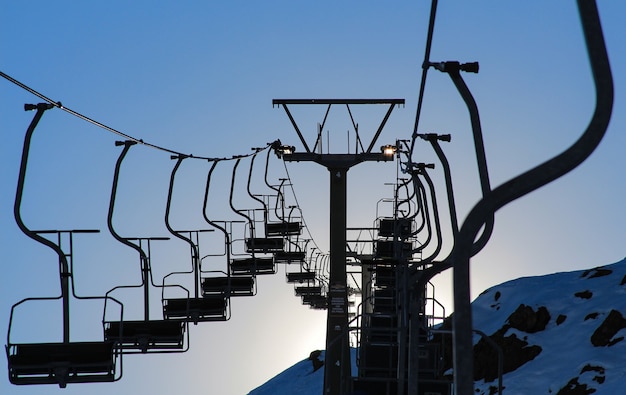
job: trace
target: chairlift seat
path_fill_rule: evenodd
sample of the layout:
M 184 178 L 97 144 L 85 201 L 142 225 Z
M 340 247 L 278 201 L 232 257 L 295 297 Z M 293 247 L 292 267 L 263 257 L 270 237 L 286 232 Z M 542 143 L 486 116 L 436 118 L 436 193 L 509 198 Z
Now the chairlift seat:
M 408 218 L 385 218 L 380 220 L 379 224 L 378 233 L 379 237 L 393 237 L 406 238 L 411 236 L 412 232 L 412 228 L 413 220 Z
M 245 240 L 246 246 L 246 250 L 248 253 L 255 252 L 260 252 L 267 253 L 281 251 L 284 249 L 284 238 L 275 238 L 268 237 L 266 238 L 249 238 Z
M 306 254 L 304 251 L 279 251 L 274 253 L 274 262 L 279 263 L 291 264 L 293 263 L 297 264 L 301 264 L 305 262 Z
M 411 252 L 412 248 L 412 243 L 408 242 L 395 242 L 392 240 L 377 240 L 376 243 L 376 254 L 375 254 L 377 258 L 404 258 L 409 256 Z M 396 253 L 396 244 L 398 244 L 398 256 Z
M 303 271 L 305 272 L 297 272 L 287 273 L 286 275 L 288 284 L 289 283 L 301 283 L 315 280 L 316 276 L 316 272 L 307 271 Z
M 302 295 L 302 303 L 310 306 L 311 308 L 316 309 L 326 309 L 328 305 L 326 296 L 321 295 L 307 294 L 306 295 Z
M 222 276 L 220 277 L 207 277 L 202 280 L 202 291 L 205 298 L 211 295 L 223 295 L 224 297 L 235 296 L 254 296 L 254 278 L 250 276 Z
M 188 322 L 226 321 L 227 317 L 227 312 L 228 302 L 226 297 L 222 295 L 209 295 L 202 298 L 184 298 L 166 299 L 163 303 L 163 314 L 166 319 L 182 319 Z
M 185 322 L 176 320 L 144 320 L 140 321 L 114 321 L 105 323 L 105 340 L 112 341 L 119 343 L 122 349 L 132 349 L 139 350 L 144 353 L 150 350 L 178 350 L 183 349 L 184 345 Z
M 301 234 L 301 229 L 302 227 L 300 222 L 275 222 L 273 223 L 267 223 L 265 226 L 266 231 L 266 235 L 271 236 L 296 236 Z
M 249 258 L 233 259 L 231 262 L 231 271 L 233 275 L 251 275 L 274 274 L 275 272 L 274 258 L 270 257 L 253 257 Z
M 295 293 L 297 296 L 310 295 L 321 295 L 321 286 L 298 286 L 300 287 L 295 287 Z
M 63 389 L 69 383 L 108 382 L 115 381 L 116 352 L 113 341 L 104 342 L 37 343 L 15 344 L 7 346 L 7 350 L 9 377 L 10 382 L 17 385 L 40 384 L 57 384 Z

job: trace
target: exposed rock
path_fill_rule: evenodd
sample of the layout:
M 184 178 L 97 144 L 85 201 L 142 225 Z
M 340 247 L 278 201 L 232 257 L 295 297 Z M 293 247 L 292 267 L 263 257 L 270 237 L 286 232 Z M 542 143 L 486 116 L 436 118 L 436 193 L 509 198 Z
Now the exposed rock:
M 591 313 L 586 316 L 585 315 L 584 321 L 591 319 L 594 319 L 598 317 L 599 313 L 595 312 L 593 313 Z
M 595 347 L 607 346 L 611 346 L 624 339 L 621 337 L 613 339 L 619 330 L 626 328 L 626 320 L 619 311 L 611 310 L 606 318 L 594 332 L 591 337 L 591 342 Z
M 560 389 L 557 395 L 585 395 L 595 393 L 596 389 L 588 387 L 588 384 L 582 384 L 578 381 L 580 377 L 575 377 L 570 380 L 564 387 Z M 581 375 L 587 372 L 595 372 L 597 373 L 592 380 L 600 384 L 604 383 L 605 379 L 605 368 L 601 366 L 594 366 L 587 364 L 581 369 L 580 373 Z
M 593 366 L 589 364 L 587 364 L 582 368 L 580 373 L 582 374 L 586 372 L 597 372 L 598 374 L 593 377 L 593 381 L 595 381 L 600 384 L 604 383 L 605 379 L 606 379 L 605 374 L 605 368 L 601 366 Z
M 320 350 L 316 350 L 312 352 L 311 351 L 309 358 L 307 359 L 311 360 L 313 368 L 313 372 L 317 371 L 318 370 L 324 365 L 324 361 L 322 361 L 318 358 L 322 355 Z
M 540 354 L 543 349 L 539 346 L 535 345 L 529 346 L 527 342 L 518 338 L 515 334 L 505 337 L 502 334 L 507 330 L 506 326 L 490 337 L 502 350 L 504 355 L 503 366 L 503 374 L 517 369 Z M 496 349 L 483 338 L 474 347 L 474 379 L 479 380 L 484 379 L 487 383 L 498 378 L 498 353 Z
M 527 333 L 535 333 L 544 330 L 551 317 L 546 307 L 542 306 L 535 311 L 529 306 L 522 304 L 509 316 L 507 321 L 511 327 Z
M 562 314 L 561 314 L 557 317 L 556 322 L 557 326 L 561 324 L 566 320 L 567 316 Z
M 591 291 L 587 290 L 583 291 L 574 293 L 574 296 L 584 299 L 590 299 L 593 295 Z
M 595 278 L 610 275 L 613 271 L 609 269 L 607 269 L 600 267 L 596 267 L 598 268 L 591 269 L 584 271 L 581 277 L 585 278 L 585 277 L 589 276 L 588 279 Z M 591 274 L 590 276 L 588 275 Z
M 494 300 L 497 301 L 500 299 L 501 295 L 500 291 L 496 291 L 494 296 Z
M 594 273 L 592 275 L 588 277 L 589 279 L 594 278 L 605 276 L 612 274 L 612 270 L 599 268 L 595 268 L 597 269 L 594 269 Z
M 557 395 L 585 395 L 594 393 L 596 390 L 592 388 L 588 388 L 586 384 L 580 384 L 578 381 L 578 377 L 577 377 L 570 380 L 564 387 L 560 389 Z

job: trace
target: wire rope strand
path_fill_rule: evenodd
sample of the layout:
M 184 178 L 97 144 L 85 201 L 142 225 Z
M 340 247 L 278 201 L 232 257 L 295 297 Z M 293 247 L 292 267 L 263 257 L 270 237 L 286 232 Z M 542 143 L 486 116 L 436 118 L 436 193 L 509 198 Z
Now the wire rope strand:
M 62 105 L 61 101 L 55 101 L 32 88 L 1 71 L 0 72 L 0 76 L 10 82 L 36 96 L 54 106 L 76 117 L 107 131 L 115 134 L 125 139 L 151 148 L 169 153 L 173 155 L 205 160 L 231 160 L 248 157 L 255 154 L 255 153 L 241 155 L 234 155 L 229 158 L 217 158 L 200 156 L 196 156 L 192 154 L 186 154 L 161 146 L 150 143 L 122 132 L 106 125 L 82 114 Z M 264 149 L 268 148 L 269 144 L 264 148 Z

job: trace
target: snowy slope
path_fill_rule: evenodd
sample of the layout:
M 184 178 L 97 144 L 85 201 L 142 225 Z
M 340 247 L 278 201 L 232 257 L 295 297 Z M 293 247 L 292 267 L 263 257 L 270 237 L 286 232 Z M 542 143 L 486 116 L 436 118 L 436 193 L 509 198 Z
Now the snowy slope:
M 489 335 L 493 334 L 504 326 L 511 315 L 522 303 L 536 311 L 544 305 L 550 317 L 544 329 L 533 333 L 512 328 L 506 329 L 504 336 L 515 335 L 529 344 L 541 346 L 541 351 L 534 359 L 503 376 L 504 393 L 508 395 L 521 394 L 565 394 L 567 388 L 573 389 L 578 384 L 580 394 L 590 393 L 611 395 L 626 393 L 626 341 L 622 341 L 625 334 L 626 321 L 614 320 L 619 315 L 612 313 L 610 321 L 617 321 L 616 333 L 608 332 L 609 345 L 594 346 L 590 338 L 607 319 L 612 310 L 626 316 L 626 259 L 617 263 L 590 270 L 560 273 L 544 276 L 522 278 L 501 284 L 486 291 L 473 302 L 473 326 Z M 481 393 L 489 394 L 488 387 L 496 382 L 486 383 L 482 380 L 475 384 Z M 475 343 L 480 339 L 477 335 Z
M 521 278 L 498 285 L 483 292 L 473 303 L 473 327 L 494 338 L 517 338 L 522 343 L 527 343 L 523 350 L 533 349 L 536 356 L 503 376 L 504 394 L 511 395 L 546 394 L 565 395 L 591 394 L 598 395 L 626 394 L 626 285 L 626 259 L 614 264 L 588 270 L 559 273 L 543 276 Z M 251 392 L 250 395 L 318 395 L 322 393 L 323 379 L 323 368 L 313 373 L 311 361 L 303 360 Z M 494 392 L 498 379 L 476 380 L 476 394 L 486 395 Z M 505 353 L 505 358 L 513 358 L 513 351 Z M 480 338 L 477 334 L 473 342 L 478 343 Z M 495 360 L 489 360 L 490 364 L 496 365 Z
M 324 372 L 323 368 L 313 372 L 313 367 L 310 360 L 305 359 L 277 375 L 261 386 L 250 392 L 249 395 L 290 395 L 294 394 L 303 395 L 318 395 L 322 393 L 323 388 Z M 323 354 L 320 358 L 323 359 Z
M 305 359 L 282 372 L 259 387 L 250 392 L 248 395 L 319 395 L 323 393 L 324 371 L 323 367 L 314 372 L 312 363 L 309 359 Z M 351 348 L 352 374 L 356 376 L 356 350 Z M 323 350 L 318 360 L 324 360 L 324 354 Z

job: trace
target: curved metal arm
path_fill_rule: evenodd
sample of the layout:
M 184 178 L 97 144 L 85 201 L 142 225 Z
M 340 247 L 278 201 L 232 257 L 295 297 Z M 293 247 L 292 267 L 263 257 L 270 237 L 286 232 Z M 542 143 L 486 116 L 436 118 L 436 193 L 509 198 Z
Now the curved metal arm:
M 414 195 L 415 199 L 417 208 L 416 209 L 416 214 L 419 214 L 421 221 L 412 234 L 416 235 L 420 233 L 428 223 L 427 215 L 428 215 L 425 197 L 423 193 L 423 187 L 421 188 L 413 182 Z
M 396 215 L 401 212 L 400 208 L 404 206 L 408 207 L 406 215 L 403 215 L 403 218 L 410 219 L 414 219 L 418 214 L 418 210 L 414 209 L 411 204 L 412 200 L 416 197 L 416 193 L 415 188 L 409 188 L 409 184 L 413 181 L 409 178 L 407 178 L 397 185 L 395 189 L 396 200 L 396 210 L 395 208 Z M 404 189 L 406 192 L 406 196 L 401 200 L 398 199 L 398 193 L 400 189 Z
M 473 241 L 480 229 L 499 208 L 545 185 L 569 172 L 583 162 L 596 148 L 605 134 L 611 115 L 613 103 L 613 85 L 611 71 L 597 8 L 595 1 L 585 0 L 577 1 L 596 91 L 596 106 L 591 121 L 582 135 L 574 144 L 557 156 L 510 180 L 495 189 L 475 205 L 462 225 L 459 235 L 458 242 L 453 251 L 452 260 L 454 267 L 453 283 L 455 312 L 454 317 L 454 350 L 455 394 L 473 394 L 473 363 L 472 322 L 469 280 L 469 262 L 472 252 Z
M 486 157 L 478 107 L 469 89 L 461 76 L 459 67 L 451 67 L 446 70 L 451 78 L 466 104 L 470 114 L 476 157 L 478 166 L 481 189 L 483 197 L 491 191 L 486 159 Z M 495 219 L 493 215 L 485 222 L 483 230 L 479 238 L 475 240 L 472 249 L 472 255 L 475 255 L 482 250 L 487 243 L 493 231 Z
M 265 166 L 264 182 L 268 187 L 276 192 L 276 203 L 274 209 L 276 216 L 282 221 L 284 221 L 284 201 L 284 197 L 281 191 L 281 188 L 277 188 L 269 183 L 267 178 L 268 176 L 269 159 L 271 150 L 268 150 Z M 281 202 L 281 206 L 283 213 L 279 214 L 278 211 L 279 202 Z
M 432 238 L 432 227 L 430 217 L 430 212 L 426 196 L 426 190 L 423 184 L 417 174 L 412 174 L 412 178 L 419 206 L 421 206 L 423 221 L 422 225 L 414 233 L 414 235 L 418 234 L 425 226 L 428 233 L 427 237 L 420 247 L 416 248 L 411 252 L 415 253 L 419 252 L 429 244 Z
M 253 171 L 254 162 L 257 155 L 257 154 L 252 155 L 249 171 L 247 183 L 247 191 L 249 196 L 253 199 L 259 202 L 263 207 L 264 224 L 265 223 L 267 223 L 268 217 L 268 208 L 265 202 L 261 199 L 256 196 L 251 192 L 250 187 Z
M 123 145 L 124 147 L 116 162 L 112 186 L 112 190 L 109 205 L 107 220 L 107 226 L 112 236 L 121 243 L 135 250 L 139 253 L 141 265 L 142 277 L 142 284 L 144 288 L 144 316 L 145 320 L 149 320 L 149 285 L 150 281 L 149 277 L 150 269 L 148 256 L 140 246 L 131 242 L 126 238 L 120 236 L 114 229 L 112 220 L 113 216 L 118 184 L 121 165 L 126 155 L 131 147 L 137 143 L 134 141 L 128 140 L 122 142 L 116 141 L 116 146 L 119 146 Z M 106 294 L 112 291 L 113 289 Z
M 457 236 L 459 228 L 453 187 L 452 186 L 452 178 L 449 163 L 438 141 L 440 137 L 446 141 L 450 141 L 450 135 L 439 136 L 435 134 L 427 134 L 419 136 L 429 141 L 440 161 L 443 169 L 448 199 L 448 204 L 450 216 L 451 226 L 453 234 L 453 240 L 455 240 Z
M 255 237 L 255 227 L 253 219 L 248 215 L 234 207 L 232 199 L 234 194 L 234 187 L 236 176 L 236 171 L 239 164 L 242 158 L 238 158 L 235 163 L 233 167 L 232 177 L 230 189 L 229 200 L 229 204 L 232 210 L 237 214 L 241 216 L 247 220 L 249 225 L 250 231 L 250 237 L 253 238 Z
M 115 144 L 119 146 L 123 145 L 124 147 L 119 156 L 116 163 L 115 168 L 112 186 L 112 190 L 109 205 L 107 220 L 107 226 L 112 236 L 121 243 L 134 249 L 138 252 L 144 264 L 147 260 L 147 256 L 141 248 L 128 240 L 128 239 L 121 236 L 116 232 L 113 226 L 113 221 L 112 221 L 114 210 L 121 165 L 126 155 L 131 147 L 137 143 L 134 141 L 127 140 L 122 142 L 118 141 Z
M 171 203 L 176 172 L 177 172 L 183 160 L 187 158 L 187 156 L 180 155 L 172 157 L 172 159 L 178 159 L 171 173 L 166 206 L 165 215 L 165 225 L 169 232 L 176 237 L 188 243 L 190 246 L 192 254 L 192 265 L 194 276 L 194 295 L 196 299 L 199 297 L 199 284 L 200 280 L 199 265 L 199 253 L 197 245 L 190 238 L 186 237 L 172 228 L 169 220 L 170 214 Z
M 224 235 L 225 239 L 226 248 L 227 268 L 229 274 L 230 272 L 230 245 L 231 243 L 229 234 L 225 227 L 220 226 L 220 225 L 208 218 L 206 211 L 208 206 L 208 199 L 212 175 L 219 161 L 218 160 L 214 160 L 210 169 L 207 175 L 206 185 L 202 213 L 205 221 L 215 228 L 221 231 Z
M 60 246 L 34 232 L 27 227 L 24 223 L 21 216 L 21 204 L 31 142 L 34 131 L 45 111 L 54 107 L 52 104 L 45 103 L 41 103 L 36 105 L 25 104 L 25 110 L 37 110 L 26 132 L 23 148 L 14 205 L 14 216 L 17 224 L 20 229 L 25 235 L 42 244 L 52 249 L 58 255 L 60 268 L 61 295 L 63 302 L 63 341 L 66 343 L 70 341 L 69 302 L 69 283 L 71 275 L 68 264 L 67 258 Z
M 54 250 L 57 254 L 62 262 L 63 269 L 67 271 L 67 260 L 62 250 L 56 244 L 32 231 L 24 224 L 21 215 L 21 205 L 26 174 L 31 141 L 34 131 L 45 111 L 54 107 L 50 104 L 42 103 L 35 106 L 37 110 L 28 128 L 25 137 L 22 154 L 14 207 L 14 215 L 17 225 L 24 234 L 38 242 L 43 244 Z M 32 110 L 32 107 L 27 108 Z
M 437 240 L 437 244 L 434 250 L 430 256 L 421 260 L 420 263 L 422 265 L 430 263 L 439 253 L 442 247 L 442 240 L 441 227 L 435 190 L 434 184 L 433 183 L 425 168 L 420 169 L 420 173 L 424 178 L 428 184 L 431 196 L 435 226 L 435 231 Z M 425 243 L 419 250 L 421 251 L 426 245 Z

